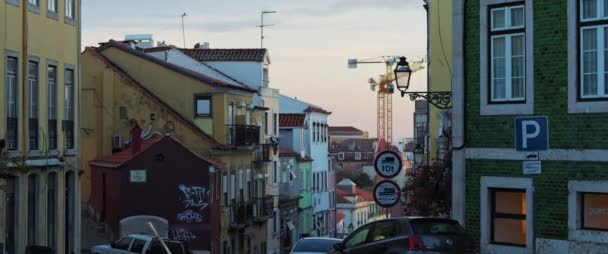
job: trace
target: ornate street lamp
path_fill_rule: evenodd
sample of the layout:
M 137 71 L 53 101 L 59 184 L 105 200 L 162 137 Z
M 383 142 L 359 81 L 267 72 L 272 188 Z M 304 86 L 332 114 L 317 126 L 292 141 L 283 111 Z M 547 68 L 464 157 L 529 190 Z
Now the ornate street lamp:
M 394 72 L 397 89 L 401 92 L 401 96 L 404 97 L 407 93 L 412 101 L 413 101 L 419 98 L 422 98 L 426 100 L 431 104 L 440 109 L 447 109 L 451 108 L 451 91 L 415 92 L 408 92 L 409 87 L 411 78 L 412 71 L 405 57 L 401 57 L 395 68 Z
M 423 163 L 424 151 L 423 147 L 419 144 L 417 144 L 414 150 L 414 164 L 419 165 L 420 165 Z

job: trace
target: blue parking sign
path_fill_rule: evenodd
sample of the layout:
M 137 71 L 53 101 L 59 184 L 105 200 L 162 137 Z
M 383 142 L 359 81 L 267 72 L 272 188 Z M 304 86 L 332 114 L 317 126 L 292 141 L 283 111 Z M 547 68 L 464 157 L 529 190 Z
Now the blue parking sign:
M 548 118 L 545 116 L 539 116 L 537 117 L 519 117 L 515 118 L 515 142 L 517 151 L 543 151 L 548 150 L 549 145 L 549 141 Z

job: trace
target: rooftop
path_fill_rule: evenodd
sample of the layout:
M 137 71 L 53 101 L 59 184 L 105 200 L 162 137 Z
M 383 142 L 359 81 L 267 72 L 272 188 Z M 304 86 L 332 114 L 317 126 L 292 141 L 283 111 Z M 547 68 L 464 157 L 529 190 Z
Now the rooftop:
M 267 53 L 267 49 L 252 49 L 254 48 L 246 49 L 209 49 L 200 48 L 196 49 L 179 49 L 184 53 L 199 61 L 203 62 L 218 61 L 236 61 L 240 62 L 244 61 L 249 62 L 263 62 L 265 57 Z
M 280 114 L 279 121 L 279 126 L 282 127 L 304 127 L 305 121 L 305 114 Z

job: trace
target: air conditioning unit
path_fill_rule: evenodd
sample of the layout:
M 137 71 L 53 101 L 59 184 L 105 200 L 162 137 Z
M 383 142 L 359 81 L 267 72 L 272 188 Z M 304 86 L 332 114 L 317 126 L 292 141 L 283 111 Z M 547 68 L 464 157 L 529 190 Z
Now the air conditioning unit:
M 115 149 L 121 149 L 123 145 L 122 144 L 122 139 L 120 135 L 114 135 L 112 141 L 112 148 Z

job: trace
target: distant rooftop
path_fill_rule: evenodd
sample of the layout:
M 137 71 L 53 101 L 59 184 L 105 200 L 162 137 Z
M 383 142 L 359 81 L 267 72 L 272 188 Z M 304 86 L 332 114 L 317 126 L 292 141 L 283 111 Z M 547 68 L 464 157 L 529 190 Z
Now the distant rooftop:
M 198 48 L 194 49 L 179 49 L 184 53 L 199 61 L 203 62 L 218 61 L 235 61 L 258 62 L 263 62 L 267 52 L 267 49 L 213 49 Z

